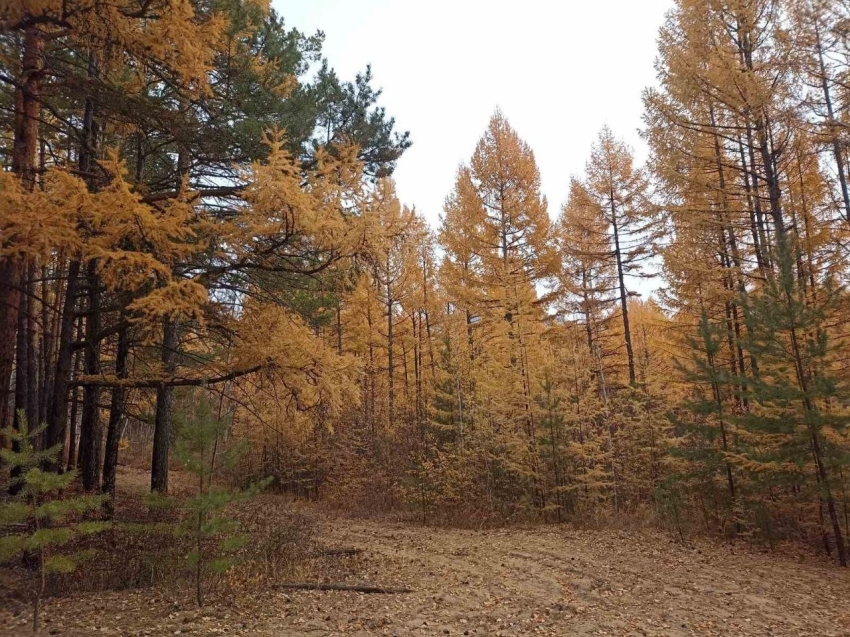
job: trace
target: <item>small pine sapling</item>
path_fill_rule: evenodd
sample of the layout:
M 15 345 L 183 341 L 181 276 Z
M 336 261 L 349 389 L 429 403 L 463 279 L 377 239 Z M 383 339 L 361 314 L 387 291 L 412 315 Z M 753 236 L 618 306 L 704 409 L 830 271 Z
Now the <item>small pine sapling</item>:
M 28 555 L 35 557 L 38 565 L 38 578 L 33 597 L 33 631 L 38 632 L 40 608 L 49 573 L 72 573 L 87 556 L 89 552 L 63 553 L 61 549 L 79 537 L 100 532 L 108 528 L 109 523 L 98 521 L 78 521 L 85 514 L 96 511 L 102 506 L 104 496 L 86 495 L 72 496 L 64 493 L 76 479 L 76 472 L 72 471 L 62 474 L 44 471 L 40 467 L 56 464 L 62 445 L 57 445 L 45 450 L 38 450 L 33 443 L 43 434 L 46 424 L 30 430 L 24 412 L 18 412 L 18 428 L 6 427 L 0 433 L 12 442 L 12 449 L 0 449 L 0 457 L 11 470 L 10 490 L 15 494 L 0 504 L 0 528 L 5 529 L 0 539 L 0 562 L 7 562 L 19 556 Z
M 240 490 L 216 483 L 215 478 L 220 477 L 223 470 L 233 467 L 247 451 L 246 444 L 223 444 L 230 425 L 229 418 L 216 416 L 210 403 L 205 397 L 194 394 L 189 397 L 187 408 L 175 415 L 177 430 L 175 454 L 185 471 L 195 476 L 196 492 L 185 502 L 186 516 L 178 532 L 192 540 L 193 547 L 186 559 L 194 570 L 197 604 L 203 607 L 208 577 L 215 575 L 222 575 L 234 565 L 237 551 L 247 542 L 238 522 L 230 518 L 226 509 L 232 503 L 250 499 L 269 483 L 265 481 Z
M 554 497 L 554 502 L 550 501 L 544 513 L 554 510 L 558 524 L 562 522 L 562 513 L 565 507 L 565 495 L 569 498 L 570 486 L 565 484 L 563 466 L 563 436 L 565 421 L 561 407 L 562 398 L 555 395 L 553 385 L 547 372 L 544 381 L 541 385 L 542 395 L 537 401 L 543 412 L 539 425 L 541 433 L 538 441 L 544 453 L 548 450 L 550 454 L 548 460 L 552 471 L 550 492 Z

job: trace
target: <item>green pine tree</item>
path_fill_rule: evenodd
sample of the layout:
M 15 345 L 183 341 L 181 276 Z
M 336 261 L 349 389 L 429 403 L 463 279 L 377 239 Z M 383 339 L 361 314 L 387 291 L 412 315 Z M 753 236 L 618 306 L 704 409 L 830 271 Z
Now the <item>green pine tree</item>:
M 96 511 L 102 506 L 105 496 L 99 495 L 70 496 L 66 492 L 77 476 L 74 471 L 61 474 L 43 471 L 40 467 L 55 465 L 62 445 L 43 450 L 36 449 L 34 443 L 44 432 L 46 424 L 30 430 L 24 412 L 18 412 L 18 428 L 7 427 L 0 432 L 13 443 L 13 449 L 0 449 L 0 457 L 11 470 L 10 488 L 16 494 L 0 505 L 0 526 L 10 531 L 0 537 L 0 562 L 6 562 L 23 555 L 34 556 L 38 565 L 38 579 L 33 598 L 33 631 L 38 632 L 40 607 L 49 574 L 73 572 L 91 554 L 85 551 L 63 552 L 63 548 L 79 537 L 101 532 L 110 526 L 106 522 L 80 520 L 88 513 Z
M 185 502 L 186 515 L 178 532 L 191 539 L 193 548 L 186 557 L 194 572 L 197 604 L 203 607 L 209 576 L 221 575 L 234 565 L 238 551 L 245 545 L 247 538 L 241 531 L 239 523 L 228 516 L 227 505 L 251 498 L 268 485 L 266 480 L 242 490 L 230 488 L 223 480 L 216 481 L 224 471 L 235 466 L 248 450 L 245 444 L 224 443 L 230 427 L 230 418 L 217 416 L 209 400 L 198 391 L 189 395 L 184 409 L 176 414 L 177 433 L 175 454 L 185 470 L 194 476 L 197 487 L 194 494 Z
M 538 444 L 540 448 L 541 462 L 548 467 L 546 471 L 549 475 L 548 502 L 547 510 L 554 510 L 556 521 L 560 523 L 565 509 L 571 513 L 574 508 L 571 496 L 572 487 L 568 483 L 564 430 L 565 424 L 561 397 L 556 394 L 548 371 L 541 386 L 542 394 L 536 399 L 542 413 L 538 427 Z
M 707 499 L 713 503 L 712 510 L 726 513 L 717 523 L 725 528 L 731 518 L 735 517 L 736 498 L 740 489 L 732 460 L 735 452 L 735 410 L 732 402 L 735 380 L 722 363 L 726 328 L 711 321 L 703 307 L 696 337 L 688 338 L 690 354 L 687 364 L 680 365 L 680 372 L 693 386 L 691 394 L 679 408 L 670 414 L 676 440 L 671 449 L 671 454 L 682 461 L 675 475 L 679 488 L 683 486 L 700 498 Z M 655 494 L 667 494 L 666 486 Z
M 835 285 L 828 277 L 823 280 L 817 295 L 813 294 L 795 266 L 795 246 L 792 235 L 782 231 L 777 238 L 775 276 L 768 278 L 763 287 L 745 298 L 742 304 L 751 325 L 743 344 L 745 350 L 758 364 L 758 373 L 747 382 L 751 408 L 740 417 L 740 426 L 759 440 L 758 451 L 750 455 L 748 468 L 758 475 L 779 472 L 774 479 L 791 483 L 799 480 L 800 470 L 813 462 L 819 509 L 828 517 L 820 523 L 825 536 L 829 526 L 840 565 L 847 566 L 848 560 L 844 537 L 839 519 L 837 497 L 844 456 L 840 447 L 847 434 L 847 413 L 841 402 L 847 392 L 835 370 L 839 352 L 830 332 L 829 319 L 841 311 Z

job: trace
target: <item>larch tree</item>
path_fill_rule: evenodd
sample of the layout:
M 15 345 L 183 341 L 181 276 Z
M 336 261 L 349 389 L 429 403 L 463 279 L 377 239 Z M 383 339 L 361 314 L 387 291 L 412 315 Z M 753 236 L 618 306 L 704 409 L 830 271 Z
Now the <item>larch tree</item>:
M 594 366 L 594 376 L 599 374 L 598 367 L 609 368 L 608 360 L 617 350 L 611 346 L 612 336 L 610 324 L 616 317 L 618 282 L 616 266 L 611 257 L 609 225 L 603 214 L 599 203 L 591 194 L 582 182 L 575 178 L 570 181 L 569 197 L 563 208 L 555 228 L 555 238 L 560 258 L 560 268 L 553 281 L 557 294 L 556 306 L 565 320 L 576 320 L 583 327 L 588 352 L 599 359 L 600 365 Z
M 642 268 L 652 256 L 654 239 L 651 210 L 648 195 L 648 181 L 643 170 L 635 166 L 631 150 L 622 142 L 614 138 L 612 132 L 606 127 L 600 133 L 587 166 L 587 190 L 597 202 L 599 211 L 609 226 L 611 260 L 616 267 L 617 285 L 628 371 L 628 381 L 630 385 L 636 385 L 635 357 L 628 309 L 629 299 L 633 292 L 629 287 L 627 278 L 645 272 Z
M 497 432 L 503 427 L 526 436 L 527 471 L 532 481 L 536 481 L 536 431 L 533 394 L 537 391 L 536 372 L 531 366 L 532 354 L 539 341 L 541 313 L 536 287 L 553 269 L 549 240 L 551 233 L 545 198 L 540 194 L 540 176 L 531 149 L 518 136 L 500 112 L 495 112 L 467 167 L 460 168 L 454 192 L 447 200 L 440 236 L 446 251 L 447 284 L 451 300 L 465 313 L 475 389 L 475 415 Z

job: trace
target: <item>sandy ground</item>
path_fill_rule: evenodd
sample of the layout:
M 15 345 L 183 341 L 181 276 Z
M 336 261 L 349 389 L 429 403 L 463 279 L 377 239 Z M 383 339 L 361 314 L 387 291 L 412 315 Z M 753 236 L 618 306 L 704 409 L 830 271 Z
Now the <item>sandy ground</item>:
M 97 635 L 151 636 L 180 635 L 260 635 L 273 637 L 339 635 L 549 635 L 730 636 L 736 635 L 829 637 L 850 634 L 850 572 L 829 565 L 795 561 L 791 558 L 707 544 L 695 548 L 683 546 L 660 534 L 578 531 L 555 527 L 521 530 L 473 531 L 428 529 L 406 525 L 320 517 L 316 524 L 316 542 L 326 549 L 361 549 L 361 553 L 318 558 L 304 569 L 305 579 L 411 588 L 414 592 L 402 594 L 275 590 L 237 599 L 219 598 L 218 603 L 201 611 L 193 607 L 188 594 L 174 598 L 150 590 L 50 600 L 44 611 L 45 633 L 74 637 Z M 0 613 L 0 635 L 25 635 L 28 618 Z

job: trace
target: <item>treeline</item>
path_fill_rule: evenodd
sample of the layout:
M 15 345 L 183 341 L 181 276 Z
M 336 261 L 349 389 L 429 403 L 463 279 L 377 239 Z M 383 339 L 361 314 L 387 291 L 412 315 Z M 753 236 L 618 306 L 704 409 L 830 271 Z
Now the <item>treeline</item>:
M 650 151 L 646 166 L 608 129 L 602 130 L 555 221 L 551 220 L 532 151 L 497 111 L 447 198 L 437 232 L 397 199 L 389 174 L 409 141 L 379 107 L 368 73 L 348 84 L 320 64 L 320 37 L 306 37 L 252 3 L 44 4 L 3 14 L 4 197 L 0 211 L 0 378 L 5 418 L 47 422 L 44 444 L 64 443 L 63 466 L 79 464 L 85 489 L 114 490 L 114 469 L 124 423 L 149 423 L 153 432 L 152 489 L 166 490 L 175 387 L 199 386 L 217 397 L 219 410 L 233 415 L 230 435 L 252 439 L 253 451 L 242 473 L 273 478 L 277 488 L 365 507 L 412 510 L 426 522 L 495 523 L 517 519 L 599 521 L 615 515 L 649 514 L 683 533 L 689 528 L 772 542 L 791 539 L 817 545 L 846 565 L 848 440 L 847 291 L 850 12 L 834 0 L 678 0 L 659 33 L 658 87 L 646 91 L 643 135 Z
M 285 436 L 266 436 L 265 471 L 277 474 L 284 485 L 349 504 L 411 508 L 429 522 L 488 523 L 520 518 L 603 520 L 615 514 L 650 514 L 682 532 L 692 528 L 763 541 L 803 540 L 846 562 L 847 508 L 847 254 L 847 16 L 839 3 L 750 1 L 733 3 L 678 2 L 659 37 L 658 88 L 645 91 L 645 136 L 650 152 L 646 166 L 637 165 L 629 148 L 607 129 L 601 131 L 555 222 L 550 221 L 532 151 L 497 112 L 446 199 L 439 230 L 432 236 L 382 188 L 369 211 L 385 238 L 368 256 L 323 339 L 357 360 L 359 400 L 329 422 L 308 420 Z

